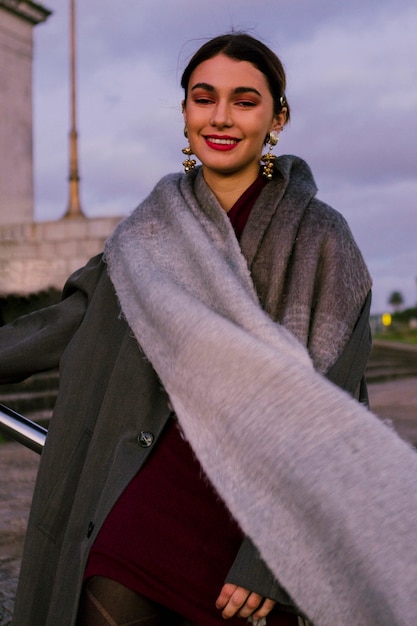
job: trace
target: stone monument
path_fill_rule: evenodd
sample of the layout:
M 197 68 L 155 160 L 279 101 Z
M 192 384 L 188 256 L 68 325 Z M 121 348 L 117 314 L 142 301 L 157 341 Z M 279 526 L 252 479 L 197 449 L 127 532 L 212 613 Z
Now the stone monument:
M 52 289 L 60 290 L 68 276 L 101 250 L 105 240 L 120 220 L 121 216 L 88 219 L 82 213 L 75 215 L 67 214 L 61 220 L 35 223 L 33 214 L 32 99 L 33 28 L 51 15 L 51 11 L 39 4 L 28 0 L 0 0 L 0 297 L 15 296 L 26 296 Z

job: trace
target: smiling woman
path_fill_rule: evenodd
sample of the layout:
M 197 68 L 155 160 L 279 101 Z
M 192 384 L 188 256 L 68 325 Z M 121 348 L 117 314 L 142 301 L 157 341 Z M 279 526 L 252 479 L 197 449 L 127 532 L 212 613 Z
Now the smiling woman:
M 230 39 L 219 37 L 205 44 L 194 56 L 184 72 L 181 83 L 185 93 L 183 108 L 185 127 L 191 150 L 201 161 L 205 180 L 223 207 L 227 212 L 239 197 L 258 177 L 261 154 L 268 137 L 273 136 L 276 144 L 280 133 L 289 118 L 289 109 L 285 99 L 285 72 L 279 59 L 260 42 L 243 34 L 238 38 Z
M 285 107 L 276 113 L 273 99 L 269 89 L 266 77 L 252 64 L 246 61 L 238 61 L 220 53 L 211 59 L 205 61 L 198 65 L 191 75 L 183 107 L 184 119 L 191 150 L 201 160 L 204 178 L 225 210 L 229 210 L 244 190 L 248 188 L 258 177 L 261 156 L 267 136 L 274 131 L 278 135 L 286 121 L 287 111 Z
M 354 536 L 342 532 L 351 524 L 362 526 L 373 517 L 359 506 L 352 521 L 346 507 L 352 483 L 352 501 L 368 502 L 368 470 L 351 482 L 352 449 L 357 443 L 346 436 L 345 415 L 367 413 L 356 401 L 367 402 L 363 376 L 370 349 L 368 326 L 371 279 L 344 217 L 316 198 L 316 186 L 308 164 L 294 156 L 275 157 L 271 151 L 290 116 L 282 61 L 263 43 L 243 33 L 231 33 L 210 40 L 195 53 L 183 74 L 183 114 L 189 145 L 186 149 L 185 173 L 167 174 L 108 240 L 105 251 L 68 279 L 62 302 L 0 329 L 0 380 L 9 381 L 60 365 L 60 390 L 43 454 L 28 531 L 15 612 L 15 626 L 92 626 L 133 624 L 217 626 L 227 617 L 231 626 L 246 620 L 270 626 L 296 626 L 310 619 L 315 625 L 390 624 L 389 597 L 369 608 L 367 591 L 382 599 L 361 561 L 362 543 L 353 551 Z

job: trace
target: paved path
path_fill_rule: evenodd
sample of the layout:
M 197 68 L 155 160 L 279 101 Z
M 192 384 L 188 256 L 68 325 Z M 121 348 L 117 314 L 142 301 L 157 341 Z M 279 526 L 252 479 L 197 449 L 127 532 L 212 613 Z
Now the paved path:
M 34 453 L 15 443 L 0 444 L 0 626 L 9 626 L 21 557 L 23 541 L 39 457 Z M 401 436 L 417 445 L 417 377 L 403 380 L 373 384 L 369 386 L 370 400 L 373 411 L 383 418 L 390 418 Z
M 417 378 L 406 378 L 406 379 L 375 383 L 369 386 L 370 403 L 372 411 L 381 417 L 390 420 L 400 436 L 417 446 Z
M 23 541 L 36 473 L 40 456 L 16 443 L 0 444 L 0 626 L 9 626 L 20 563 Z

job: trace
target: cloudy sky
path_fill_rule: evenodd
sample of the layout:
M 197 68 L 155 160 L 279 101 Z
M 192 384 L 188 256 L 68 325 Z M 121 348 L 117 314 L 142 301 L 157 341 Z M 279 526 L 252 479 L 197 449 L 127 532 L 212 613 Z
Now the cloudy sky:
M 319 188 L 319 197 L 345 215 L 374 277 L 374 312 L 382 312 L 392 291 L 400 290 L 408 307 L 417 304 L 417 3 L 409 0 L 207 0 L 77 0 L 78 129 L 82 204 L 86 216 L 127 215 L 163 174 L 181 169 L 183 140 L 179 80 L 187 60 L 204 40 L 232 29 L 249 31 L 272 47 L 282 59 L 288 75 L 287 96 L 292 108 L 292 121 L 281 137 L 278 152 L 296 154 L 308 160 Z M 34 92 L 36 219 L 58 219 L 65 212 L 67 201 L 69 108 L 69 0 L 41 0 L 54 14 L 35 29 Z

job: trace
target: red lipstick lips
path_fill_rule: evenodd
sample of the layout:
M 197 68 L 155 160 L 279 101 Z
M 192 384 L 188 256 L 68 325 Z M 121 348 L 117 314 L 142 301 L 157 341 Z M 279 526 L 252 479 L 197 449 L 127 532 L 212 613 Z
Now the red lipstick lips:
M 224 135 L 220 136 L 215 135 L 211 135 L 205 137 L 206 144 L 211 148 L 215 150 L 222 151 L 229 151 L 235 148 L 238 144 L 239 140 L 233 137 L 228 136 Z

